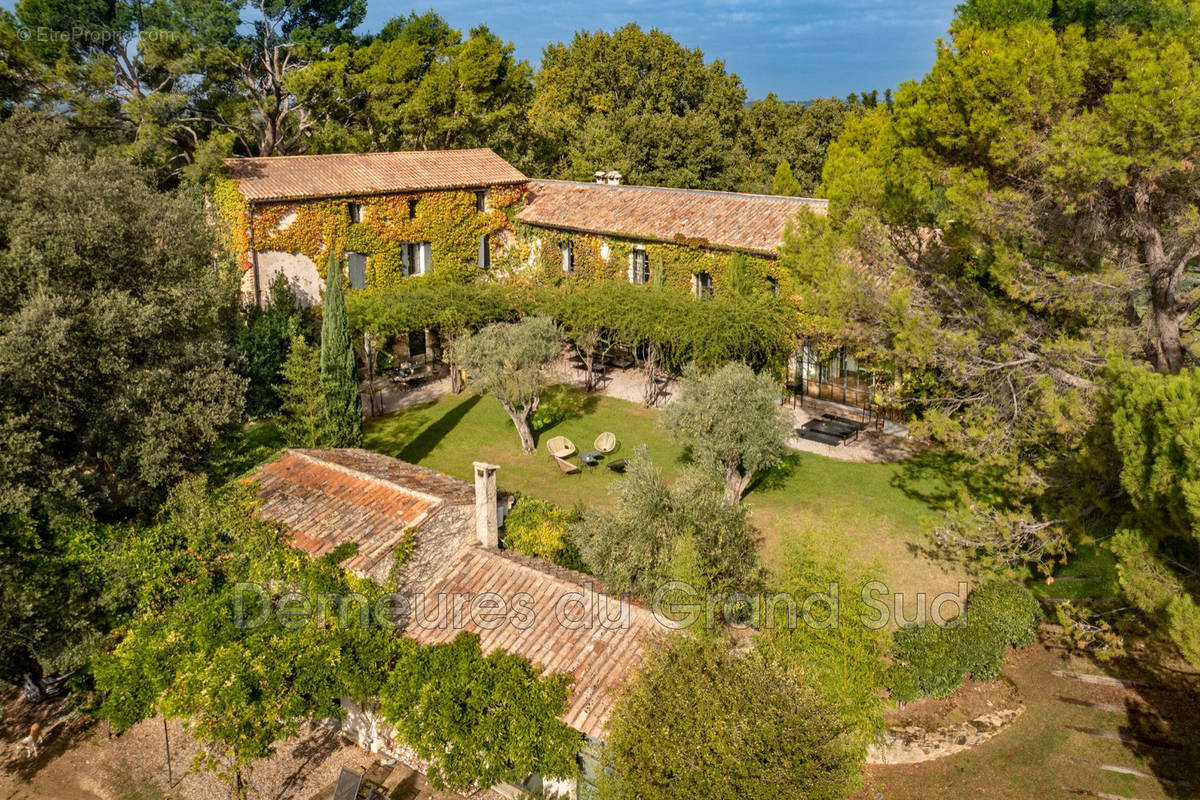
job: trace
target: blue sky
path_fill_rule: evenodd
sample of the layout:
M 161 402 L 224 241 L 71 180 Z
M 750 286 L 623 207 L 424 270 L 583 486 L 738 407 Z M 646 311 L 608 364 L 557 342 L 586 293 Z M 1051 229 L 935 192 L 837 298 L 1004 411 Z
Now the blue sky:
M 657 27 L 689 47 L 699 47 L 709 59 L 718 58 L 742 78 L 751 99 L 773 92 L 785 100 L 800 100 L 896 87 L 906 79 L 919 79 L 933 65 L 935 38 L 944 35 L 959 0 L 731 0 L 540 0 L 481 3 L 476 0 L 449 0 L 431 5 L 455 27 L 464 30 L 484 22 L 500 37 L 514 42 L 518 55 L 537 67 L 544 44 L 553 41 L 569 41 L 576 30 L 612 29 L 633 21 L 645 28 Z M 408 6 L 377 0 L 368 0 L 367 30 L 378 30 L 390 17 L 408 13 Z
M 482 3 L 477 0 L 444 0 L 431 6 L 455 27 L 464 31 L 485 22 L 497 35 L 516 44 L 517 55 L 537 67 L 546 42 L 569 41 L 576 30 L 610 30 L 630 22 L 665 31 L 688 47 L 699 47 L 709 59 L 718 58 L 742 78 L 751 99 L 773 92 L 785 100 L 802 100 L 898 86 L 903 80 L 920 78 L 934 63 L 934 40 L 945 33 L 958 0 L 728 0 L 540 0 Z M 368 15 L 361 31 L 378 31 L 389 18 L 430 7 L 377 0 L 368 0 Z M 0 0 L 0 8 L 12 9 L 15 0 Z

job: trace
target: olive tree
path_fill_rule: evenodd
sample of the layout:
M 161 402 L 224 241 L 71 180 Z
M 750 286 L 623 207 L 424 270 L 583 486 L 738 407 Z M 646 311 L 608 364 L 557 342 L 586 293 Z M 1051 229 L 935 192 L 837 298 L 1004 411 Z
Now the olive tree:
M 523 452 L 532 454 L 536 448 L 530 421 L 538 409 L 542 393 L 548 382 L 546 368 L 560 354 L 561 344 L 558 329 L 552 320 L 542 317 L 528 317 L 518 322 L 490 324 L 476 333 L 458 340 L 453 345 L 454 360 L 464 368 L 480 389 L 494 395 L 511 418 L 520 438 Z
M 613 502 L 610 507 L 588 509 L 570 529 L 570 536 L 591 572 L 599 577 L 610 592 L 631 593 L 649 600 L 666 580 L 685 580 L 701 592 L 719 594 L 753 588 L 759 579 L 755 542 L 757 534 L 742 503 L 723 498 L 720 480 L 707 469 L 689 468 L 670 485 L 650 461 L 645 448 L 640 446 L 628 464 L 625 475 L 610 486 Z
M 661 422 L 672 435 L 691 449 L 693 458 L 698 462 L 715 466 L 724 473 L 726 498 L 732 501 L 740 498 L 757 474 L 778 464 L 786 451 L 786 440 L 793 426 L 793 419 L 779 406 L 780 388 L 769 376 L 755 373 L 745 364 L 729 363 L 709 375 L 702 375 L 692 366 L 686 370 L 684 387 L 678 399 L 664 409 Z

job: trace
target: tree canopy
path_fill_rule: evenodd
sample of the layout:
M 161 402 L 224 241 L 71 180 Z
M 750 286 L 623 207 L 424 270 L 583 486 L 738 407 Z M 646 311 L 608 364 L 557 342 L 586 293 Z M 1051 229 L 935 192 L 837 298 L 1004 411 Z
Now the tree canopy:
M 0 438 L 5 455 L 0 464 L 0 510 L 106 511 L 152 504 L 170 484 L 202 465 L 206 451 L 242 414 L 244 383 L 233 371 L 225 335 L 235 296 L 230 273 L 213 262 L 214 246 L 198 194 L 157 192 L 149 175 L 115 158 L 53 149 L 66 138 L 60 125 L 21 113 L 0 124 L 0 266 Z
M 1195 162 L 1200 100 L 1196 93 L 1195 18 L 1149 11 L 1151 5 L 981 2 L 964 5 L 927 78 L 901 87 L 891 112 L 883 107 L 849 118 L 824 167 L 823 190 L 830 201 L 828 220 L 809 218 L 797 225 L 781 256 L 808 288 L 799 295 L 805 323 L 824 341 L 853 341 L 857 350 L 895 371 L 900 389 L 922 412 L 915 428 L 959 455 L 966 471 L 961 509 L 939 532 L 939 541 L 953 549 L 987 554 L 1007 563 L 1052 561 L 1064 553 L 1067 531 L 1095 513 L 1094 502 L 1077 503 L 1080 475 L 1073 465 L 1096 415 L 1102 369 L 1113 354 L 1174 372 L 1187 362 L 1200 299 L 1195 260 L 1200 250 Z
M 681 395 L 664 409 L 661 421 L 664 427 L 689 448 L 693 459 L 699 463 L 716 469 L 724 479 L 726 499 L 733 501 L 739 500 L 756 476 L 778 464 L 787 451 L 786 442 L 794 425 L 792 417 L 780 407 L 781 387 L 768 376 L 755 374 L 747 365 L 731 362 L 704 376 L 695 367 L 686 371 Z
M 398 734 L 415 749 L 418 757 L 430 763 L 428 774 L 435 787 L 464 791 L 477 781 L 482 786 L 521 781 L 531 774 L 562 778 L 573 777 L 577 770 L 575 758 L 584 737 L 556 718 L 566 710 L 571 678 L 563 674 L 540 675 L 538 669 L 525 659 L 497 649 L 485 657 L 481 653 L 478 635 L 462 633 L 452 642 L 421 648 L 409 641 L 403 642 L 403 654 L 380 692 L 383 715 L 397 724 Z
M 609 488 L 614 500 L 612 507 L 587 509 L 580 520 L 571 526 L 568 533 L 591 572 L 600 577 L 609 591 L 631 593 L 648 600 L 667 582 L 677 580 L 687 582 L 697 595 L 718 595 L 755 588 L 759 578 L 755 545 L 757 535 L 741 502 L 730 502 L 723 496 L 719 480 L 705 470 L 693 469 L 669 486 L 642 449 L 630 459 L 624 475 Z
M 122 554 L 135 574 L 136 603 L 113 651 L 95 662 L 96 687 L 106 694 L 100 712 L 121 730 L 158 712 L 181 719 L 201 742 L 212 745 L 204 765 L 227 775 L 240 794 L 244 789 L 241 772 L 249 762 L 272 754 L 275 742 L 293 734 L 310 718 L 340 715 L 336 700 L 346 696 L 364 702 L 375 695 L 396 656 L 398 641 L 392 628 L 374 617 L 381 590 L 370 582 L 355 579 L 335 564 L 313 558 L 282 541 L 278 528 L 254 517 L 254 488 L 238 484 L 211 495 L 201 481 L 177 487 L 156 524 L 135 537 Z M 316 601 L 320 594 L 339 598 L 338 604 L 323 608 Z
M 331 445 L 337 447 L 357 447 L 361 445 L 363 433 L 363 419 L 356 354 L 350 340 L 345 301 L 344 279 L 341 268 L 331 252 L 328 266 L 321 331 L 320 374 L 326 397 L 325 408 Z
M 1200 369 L 1190 368 L 1172 377 L 1141 370 L 1125 370 L 1113 376 L 1111 429 L 1112 441 L 1120 465 L 1119 480 L 1124 499 L 1124 514 L 1111 548 L 1118 558 L 1121 586 L 1135 606 L 1162 626 L 1186 660 L 1195 667 L 1200 665 L 1200 555 Z
M 831 800 L 846 796 L 858 779 L 860 758 L 846 739 L 846 725 L 837 712 L 821 700 L 798 669 L 753 652 L 743 656 L 730 651 L 725 641 L 677 639 L 651 652 L 637 678 L 625 688 L 612 715 L 604 754 L 605 774 L 600 780 L 600 796 L 608 800 L 652 800 L 685 797 L 706 797 L 721 800 L 791 797 Z
M 480 389 L 493 395 L 512 419 L 525 453 L 533 453 L 537 446 L 529 423 L 539 407 L 542 392 L 548 383 L 546 367 L 559 356 L 561 345 L 558 330 L 553 321 L 543 317 L 527 317 L 518 322 L 490 324 L 476 333 L 456 341 L 453 347 L 455 361 L 467 371 L 469 380 Z

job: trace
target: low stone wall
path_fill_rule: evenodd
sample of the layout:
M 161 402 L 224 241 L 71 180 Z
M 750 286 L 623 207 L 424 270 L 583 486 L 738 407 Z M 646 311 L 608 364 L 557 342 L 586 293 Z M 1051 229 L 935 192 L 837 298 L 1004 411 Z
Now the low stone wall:
M 884 734 L 882 742 L 869 746 L 866 762 L 870 764 L 912 764 L 937 759 L 970 749 L 992 738 L 1004 730 L 1025 711 L 1024 703 L 1016 707 L 988 713 L 968 722 L 948 726 L 932 731 L 913 726 L 889 730 Z

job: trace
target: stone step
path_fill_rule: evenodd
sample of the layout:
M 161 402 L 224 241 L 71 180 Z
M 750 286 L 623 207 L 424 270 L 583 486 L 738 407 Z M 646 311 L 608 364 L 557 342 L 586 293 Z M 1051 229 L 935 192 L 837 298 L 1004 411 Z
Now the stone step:
M 1133 744 L 1161 749 L 1178 750 L 1184 749 L 1178 744 L 1163 740 L 1141 738 L 1118 732 L 1068 724 L 1063 726 L 1064 728 L 1095 737 L 1109 739 L 1128 744 Z
M 1115 686 L 1126 688 L 1148 687 L 1151 685 L 1144 682 L 1123 679 L 1110 676 L 1056 669 L 1051 671 L 1054 676 L 1098 685 Z
M 1085 766 L 1093 767 L 1100 770 L 1142 778 L 1183 786 L 1191 786 L 1189 782 L 1178 779 L 1168 778 L 1137 769 L 1118 765 L 1089 761 L 1082 759 L 1071 757 L 1072 762 Z

